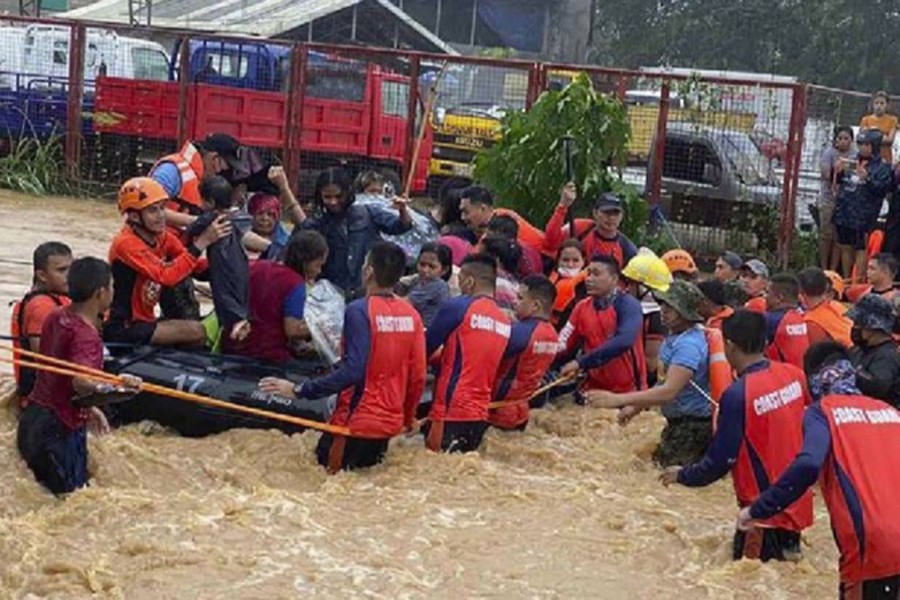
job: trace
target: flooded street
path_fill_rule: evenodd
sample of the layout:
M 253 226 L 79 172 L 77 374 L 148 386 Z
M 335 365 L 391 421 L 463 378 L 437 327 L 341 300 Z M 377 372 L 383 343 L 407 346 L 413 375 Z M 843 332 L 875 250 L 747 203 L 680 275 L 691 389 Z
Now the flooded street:
M 817 501 L 817 523 L 804 536 L 805 559 L 798 564 L 733 563 L 730 558 L 736 506 L 729 479 L 703 490 L 661 487 L 649 459 L 663 422 L 656 414 L 641 415 L 626 429 L 616 426 L 613 413 L 567 405 L 535 413 L 528 431 L 522 434 L 490 432 L 480 454 L 446 456 L 424 452 L 420 438 L 394 441 L 385 464 L 369 471 L 327 477 L 312 459 L 317 434 L 284 435 L 276 432 L 239 430 L 200 440 L 179 438 L 147 423 L 89 439 L 92 486 L 60 502 L 39 486 L 16 452 L 14 414 L 4 406 L 0 413 L 0 598 L 269 599 L 310 597 L 329 598 L 640 598 L 731 599 L 832 598 L 837 596 L 837 555 L 822 502 Z M 68 242 L 77 254 L 103 257 L 120 221 L 113 205 L 81 200 L 36 199 L 0 192 L 0 305 L 4 322 L 9 323 L 9 302 L 24 294 L 30 281 L 30 254 L 36 244 L 52 239 Z M 2 396 L 10 397 L 8 380 Z

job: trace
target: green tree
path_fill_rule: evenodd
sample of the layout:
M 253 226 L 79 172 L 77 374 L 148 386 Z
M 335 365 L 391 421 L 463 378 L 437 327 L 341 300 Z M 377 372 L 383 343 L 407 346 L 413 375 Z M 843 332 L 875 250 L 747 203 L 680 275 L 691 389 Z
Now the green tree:
M 563 137 L 572 137 L 573 178 L 579 191 L 579 198 L 592 198 L 604 191 L 614 191 L 626 197 L 629 228 L 642 227 L 646 221 L 646 211 L 635 190 L 622 182 L 608 166 L 624 164 L 630 129 L 625 107 L 614 96 L 597 94 L 587 76 L 582 75 L 561 91 L 549 91 L 543 94 L 528 112 L 509 112 L 501 123 L 502 138 L 493 146 L 480 151 L 476 158 L 475 178 L 493 191 L 501 204 L 514 209 L 531 222 L 544 223 L 552 213 L 565 179 L 565 157 Z M 582 201 L 577 206 L 582 215 L 590 212 L 587 203 Z

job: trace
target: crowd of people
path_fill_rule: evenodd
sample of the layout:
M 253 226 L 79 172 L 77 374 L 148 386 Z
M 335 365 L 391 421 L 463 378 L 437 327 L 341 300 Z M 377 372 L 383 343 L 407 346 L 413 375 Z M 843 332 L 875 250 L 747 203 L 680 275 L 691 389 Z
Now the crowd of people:
M 836 177 L 834 222 L 844 273 L 811 266 L 796 273 L 773 273 L 762 260 L 724 251 L 711 275 L 704 277 L 690 253 L 677 248 L 660 256 L 631 242 L 620 230 L 624 213 L 621 199 L 607 192 L 592 200 L 591 218 L 575 219 L 571 232 L 565 216 L 578 199 L 574 183 L 562 187 L 558 205 L 543 231 L 511 210 L 498 208 L 490 191 L 461 179 L 447 182 L 429 219 L 436 234 L 412 256 L 404 239 L 414 225 L 407 198 L 384 195 L 386 180 L 374 171 L 352 180 L 340 167 L 323 170 L 315 184 L 313 208 L 300 205 L 280 167 L 265 173 L 277 193 L 257 192 L 247 199 L 233 172 L 243 167 L 238 140 L 216 133 L 160 160 L 149 176 L 125 182 L 117 199 L 125 223 L 110 247 L 108 259 L 78 258 L 61 242 L 47 242 L 34 251 L 34 287 L 15 307 L 12 333 L 21 347 L 92 368 L 101 368 L 105 343 L 210 349 L 285 365 L 309 355 L 311 336 L 304 314 L 308 288 L 323 278 L 342 290 L 347 299 L 339 361 L 328 374 L 299 383 L 271 377 L 259 381 L 259 390 L 298 401 L 338 395 L 331 424 L 347 428 L 349 435 L 322 433 L 316 459 L 331 472 L 369 467 L 382 462 L 393 436 L 421 433 L 431 451 L 476 451 L 489 427 L 514 432 L 528 427 L 530 408 L 567 394 L 590 407 L 617 409 L 623 427 L 642 411 L 659 408 L 666 421 L 653 459 L 663 468 L 662 483 L 704 487 L 731 472 L 740 511 L 734 546 L 734 558 L 792 560 L 801 555 L 800 533 L 813 522 L 811 486 L 819 478 L 841 554 L 842 595 L 847 598 L 896 598 L 900 581 L 900 525 L 896 518 L 900 473 L 878 457 L 900 451 L 900 361 L 894 284 L 899 264 L 891 253 L 843 254 L 865 248 L 868 229 L 843 221 L 847 171 Z M 86 430 L 105 431 L 109 426 L 101 407 L 78 408 L 76 397 L 138 391 L 142 381 L 125 375 L 121 386 L 19 368 L 19 450 L 39 481 L 59 495 L 88 483 Z M 862 135 L 854 199 L 872 193 L 881 143 L 870 130 Z M 215 312 L 202 321 L 193 279 L 209 281 Z M 835 153 L 844 152 L 846 131 L 836 137 Z M 381 196 L 380 202 L 357 202 L 360 195 Z M 432 401 L 422 405 L 423 391 L 431 385 Z M 858 283 L 847 285 L 854 265 Z

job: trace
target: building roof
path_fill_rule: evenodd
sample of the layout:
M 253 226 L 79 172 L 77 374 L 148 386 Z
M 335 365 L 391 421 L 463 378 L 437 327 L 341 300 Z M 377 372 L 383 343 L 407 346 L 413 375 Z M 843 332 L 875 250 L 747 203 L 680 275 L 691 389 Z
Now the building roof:
M 434 49 L 450 54 L 459 54 L 452 47 L 388 0 L 212 0 L 155 0 L 152 5 L 152 25 L 239 34 L 253 34 L 268 38 L 275 37 L 338 11 L 366 2 L 371 2 L 383 8 L 412 30 Z M 62 13 L 59 17 L 119 23 L 129 23 L 128 4 L 127 0 L 100 0 L 87 6 Z

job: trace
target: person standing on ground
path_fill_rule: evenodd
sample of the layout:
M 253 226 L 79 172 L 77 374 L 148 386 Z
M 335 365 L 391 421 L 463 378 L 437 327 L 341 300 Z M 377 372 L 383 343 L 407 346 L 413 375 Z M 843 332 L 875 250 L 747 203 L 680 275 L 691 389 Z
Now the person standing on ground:
M 840 254 L 835 241 L 835 228 L 833 222 L 837 176 L 844 168 L 844 164 L 852 163 L 853 129 L 847 126 L 840 126 L 835 128 L 833 142 L 823 153 L 820 159 L 820 172 L 821 186 L 818 201 L 820 265 L 824 270 L 835 270 L 839 268 Z
M 876 294 L 890 301 L 896 296 L 897 292 L 895 286 L 898 270 L 900 270 L 900 263 L 894 255 L 889 253 L 882 253 L 874 255 L 869 261 L 867 269 L 867 280 L 871 287 L 870 293 Z
M 803 418 L 803 446 L 788 468 L 751 504 L 741 509 L 737 521 L 738 529 L 748 531 L 758 522 L 770 519 L 792 507 L 818 480 L 839 552 L 840 594 L 841 599 L 894 600 L 900 592 L 900 475 L 893 458 L 900 455 L 900 411 L 881 401 L 864 396 L 858 388 L 853 368 L 845 348 L 834 342 L 825 342 L 811 347 L 805 358 L 805 370 L 814 404 L 807 409 Z
M 893 165 L 893 154 L 892 149 L 898 127 L 898 120 L 896 116 L 887 112 L 890 105 L 889 95 L 884 91 L 878 91 L 873 95 L 872 102 L 873 113 L 863 117 L 860 122 L 860 134 L 875 130 L 882 134 L 882 142 L 876 151 L 880 153 L 883 161 L 888 165 Z
M 425 387 L 426 371 L 425 336 L 421 319 L 412 305 L 392 293 L 404 271 L 406 263 L 405 250 L 390 242 L 377 242 L 368 254 L 364 266 L 363 280 L 366 287 L 366 297 L 351 302 L 346 309 L 342 337 L 342 358 L 332 373 L 297 385 L 287 380 L 267 378 L 260 381 L 259 388 L 266 393 L 275 393 L 288 398 L 315 399 L 338 393 L 338 403 L 329 424 L 349 428 L 350 436 L 323 433 L 316 449 L 317 461 L 331 472 L 371 467 L 381 462 L 387 451 L 390 438 L 412 428 L 417 407 Z
M 694 463 L 702 458 L 708 448 L 712 433 L 712 397 L 710 393 L 709 368 L 710 353 L 706 336 L 700 324 L 704 318 L 696 311 L 703 299 L 703 293 L 689 282 L 675 280 L 666 293 L 654 293 L 661 306 L 663 324 L 669 332 L 660 350 L 661 373 L 659 383 L 652 389 L 619 394 L 608 391 L 590 391 L 586 395 L 590 405 L 605 408 L 620 408 L 619 420 L 623 425 L 644 409 L 660 406 L 667 421 L 661 435 L 661 443 L 652 458 L 663 467 Z
M 652 294 L 656 292 L 667 292 L 672 282 L 673 278 L 666 264 L 649 249 L 642 248 L 623 270 L 622 275 L 628 292 L 640 301 L 643 318 L 642 336 L 647 375 L 647 384 L 649 388 L 656 385 L 659 372 L 659 352 L 666 333 L 662 323 L 660 306 Z
M 851 277 L 862 278 L 865 270 L 868 236 L 875 227 L 880 210 L 893 181 L 893 176 L 890 166 L 884 162 L 877 150 L 881 146 L 882 134 L 874 129 L 862 134 L 857 138 L 858 156 L 856 163 L 845 163 L 845 168 L 837 176 L 838 189 L 833 219 L 838 243 L 840 247 L 842 276 L 846 279 Z
M 767 310 L 765 317 L 767 336 L 766 356 L 771 360 L 788 363 L 802 370 L 803 358 L 810 345 L 807 325 L 799 305 L 800 284 L 795 275 L 782 273 L 772 277 L 769 283 L 766 298 Z
M 75 401 L 82 397 L 124 391 L 107 383 L 99 383 L 90 378 L 69 376 L 39 371 L 30 400 L 19 421 L 17 439 L 19 452 L 40 483 L 56 495 L 69 493 L 88 484 L 87 430 L 97 433 L 109 432 L 109 425 L 103 412 L 97 407 L 83 408 Z M 54 312 L 45 320 L 40 341 L 40 354 L 97 370 L 102 369 L 104 348 L 100 335 L 101 317 L 110 307 L 113 295 L 110 268 L 104 261 L 89 256 L 72 262 L 68 275 L 68 289 L 72 304 Z M 121 375 L 126 391 L 137 391 L 142 382 L 137 376 Z
M 731 472 L 739 507 L 749 506 L 769 484 L 780 476 L 801 449 L 803 412 L 811 402 L 803 370 L 794 366 L 766 359 L 763 354 L 766 343 L 764 316 L 741 308 L 722 325 L 727 360 L 740 376 L 724 393 L 720 401 L 716 433 L 702 461 L 684 466 L 669 466 L 660 477 L 665 486 L 675 483 L 690 487 L 706 487 Z M 732 559 L 799 560 L 801 554 L 800 533 L 813 524 L 813 496 L 808 491 L 784 512 L 761 523 L 750 531 L 735 531 Z
M 60 242 L 44 242 L 33 251 L 33 280 L 31 290 L 20 300 L 13 304 L 10 331 L 14 347 L 36 352 L 40 345 L 40 336 L 44 321 L 57 308 L 69 305 L 67 275 L 73 260 L 72 251 L 68 246 Z M 14 370 L 20 407 L 24 405 L 34 385 L 35 372 L 28 368 L 15 365 Z
M 900 406 L 900 353 L 892 334 L 897 321 L 897 317 L 892 304 L 886 298 L 871 294 L 864 297 L 848 311 L 847 317 L 853 321 L 853 328 L 850 332 L 854 347 L 851 353 L 851 360 L 857 370 L 857 383 L 860 389 L 865 395 L 882 400 L 896 407 Z

